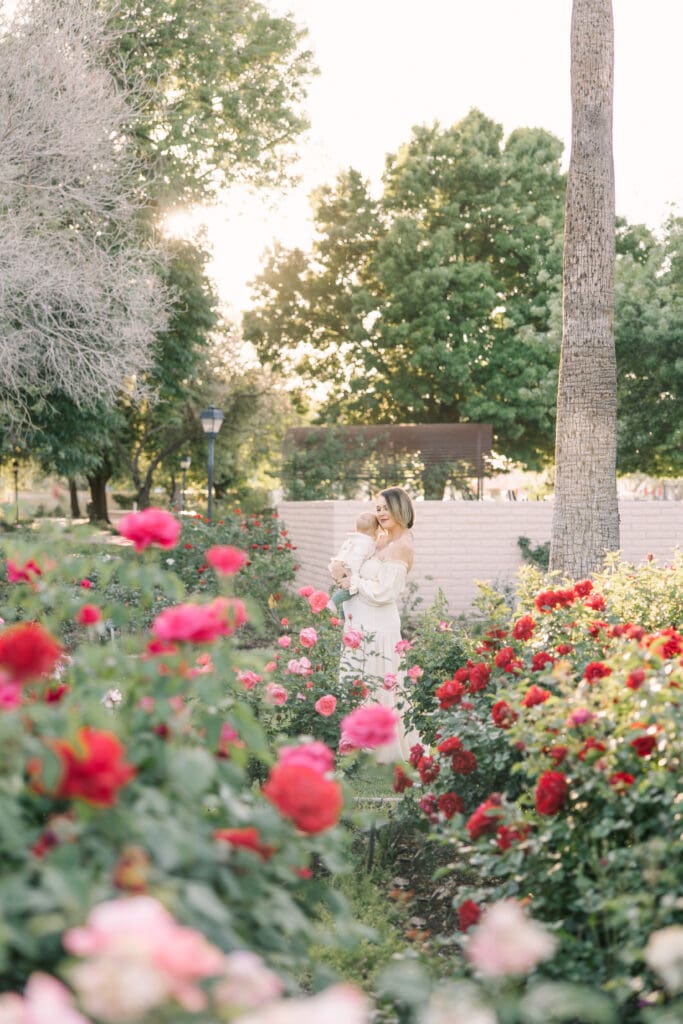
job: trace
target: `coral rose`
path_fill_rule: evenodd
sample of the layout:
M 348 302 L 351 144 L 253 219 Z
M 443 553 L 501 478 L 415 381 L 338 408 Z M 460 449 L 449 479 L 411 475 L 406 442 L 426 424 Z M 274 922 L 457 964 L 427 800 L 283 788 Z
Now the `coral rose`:
M 323 591 L 314 591 L 308 598 L 309 604 L 312 612 L 315 614 L 322 612 L 327 606 L 330 600 L 329 594 Z
M 167 549 L 172 548 L 177 544 L 181 531 L 181 523 L 170 513 L 164 510 L 152 507 L 139 512 L 126 515 L 119 522 L 116 527 L 117 531 L 125 538 L 132 541 L 137 552 L 141 551 L 152 545 Z
M 323 742 L 315 740 L 292 747 L 284 747 L 279 750 L 278 759 L 280 764 L 304 765 L 321 774 L 332 771 L 334 764 L 334 755 L 331 749 Z
M 337 698 L 333 695 L 327 694 L 318 699 L 318 700 L 315 704 L 315 709 L 322 717 L 329 717 L 335 712 L 337 704 Z
M 309 834 L 314 834 L 330 828 L 338 821 L 343 804 L 341 789 L 338 783 L 327 779 L 317 771 L 303 764 L 289 763 L 278 763 L 271 770 L 268 780 L 263 788 L 263 794 L 278 810 L 283 816 L 289 818 L 302 831 Z

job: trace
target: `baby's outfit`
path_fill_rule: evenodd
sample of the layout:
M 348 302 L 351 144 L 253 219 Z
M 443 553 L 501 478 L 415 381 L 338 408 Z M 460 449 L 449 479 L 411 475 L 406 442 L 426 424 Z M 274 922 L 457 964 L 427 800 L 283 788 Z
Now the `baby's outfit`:
M 356 531 L 348 534 L 337 554 L 330 562 L 330 568 L 333 562 L 338 561 L 349 567 L 350 574 L 357 575 L 361 565 L 365 560 L 375 553 L 376 547 L 374 539 L 368 535 Z M 350 592 L 346 589 L 338 588 L 332 593 L 331 600 L 338 611 L 341 611 L 341 605 L 351 597 Z

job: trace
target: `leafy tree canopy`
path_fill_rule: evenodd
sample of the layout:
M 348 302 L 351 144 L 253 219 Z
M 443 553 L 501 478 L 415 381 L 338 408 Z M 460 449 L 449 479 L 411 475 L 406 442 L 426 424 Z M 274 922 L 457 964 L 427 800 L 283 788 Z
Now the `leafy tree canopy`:
M 552 454 L 556 378 L 564 180 L 560 167 L 562 142 L 543 130 L 519 129 L 503 141 L 502 128 L 475 109 L 453 128 L 419 127 L 399 153 L 387 157 L 382 197 L 375 201 L 360 174 L 350 169 L 314 197 L 315 237 L 311 254 L 275 248 L 255 285 L 255 308 L 245 316 L 245 334 L 266 362 L 300 376 L 306 387 L 323 381 L 328 390 L 320 412 L 321 420 L 356 422 L 493 422 L 497 447 L 509 456 L 537 466 Z
M 260 185 L 281 184 L 295 155 L 292 144 L 308 125 L 301 109 L 307 83 L 314 71 L 311 52 L 301 46 L 305 33 L 287 16 L 275 18 L 259 0 L 120 0 L 114 6 L 103 0 L 110 12 L 110 22 L 117 35 L 113 59 L 121 77 L 138 88 L 144 103 L 133 133 L 144 164 L 153 175 L 153 188 L 158 198 L 167 203 L 201 202 L 213 198 L 218 190 L 237 181 Z

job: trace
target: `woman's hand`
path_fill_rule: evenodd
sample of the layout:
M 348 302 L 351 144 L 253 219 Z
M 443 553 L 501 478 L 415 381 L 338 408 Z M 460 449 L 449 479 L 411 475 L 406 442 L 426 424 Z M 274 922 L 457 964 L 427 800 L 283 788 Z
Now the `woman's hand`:
M 343 579 L 348 575 L 349 569 L 344 563 L 338 560 L 333 560 L 329 567 L 333 580 L 339 585 L 341 585 Z

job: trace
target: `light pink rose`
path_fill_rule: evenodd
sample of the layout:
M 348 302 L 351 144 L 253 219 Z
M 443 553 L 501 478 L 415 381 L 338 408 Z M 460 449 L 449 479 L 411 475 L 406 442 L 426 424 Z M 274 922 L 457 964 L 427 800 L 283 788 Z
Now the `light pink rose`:
M 337 698 L 333 695 L 328 694 L 319 698 L 319 699 L 315 704 L 315 709 L 322 717 L 329 717 L 335 712 L 337 704 Z
M 322 774 L 332 771 L 334 764 L 334 754 L 328 746 L 320 741 L 313 741 L 293 747 L 284 747 L 279 751 L 278 758 L 279 762 L 285 764 L 297 764 L 304 765 Z
M 290 647 L 292 642 L 291 637 L 287 634 L 283 634 L 278 638 L 277 642 L 280 647 L 285 649 Z
M 67 988 L 56 979 L 46 974 L 38 972 L 31 975 L 27 983 L 23 998 L 15 993 L 0 994 L 0 1023 L 5 1024 L 89 1024 L 88 1020 L 74 1008 L 71 995 Z
M 343 644 L 348 648 L 353 649 L 357 649 L 361 644 L 363 640 L 363 635 L 361 631 L 353 629 L 347 629 L 344 633 L 342 639 Z
M 424 674 L 424 670 L 418 665 L 414 665 L 406 673 L 411 682 L 416 683 Z
M 390 691 L 396 688 L 398 681 L 397 675 L 394 673 L 388 673 L 384 676 L 383 685 L 383 689 Z
M 305 656 L 300 659 L 292 659 L 288 662 L 287 671 L 291 674 L 295 674 L 305 676 L 311 674 L 313 670 L 311 663 Z
M 467 958 L 480 973 L 490 977 L 527 974 L 539 963 L 550 958 L 555 951 L 556 940 L 544 927 L 530 918 L 516 900 L 500 900 L 485 910 L 466 948 Z
M 370 1024 L 370 1008 L 366 996 L 352 985 L 341 984 L 332 987 L 314 996 L 307 998 L 280 1000 L 270 1003 L 239 1019 L 239 1024 L 322 1024 Z
M 341 720 L 341 737 L 346 740 L 356 749 L 373 748 L 392 742 L 396 738 L 399 715 L 395 710 L 384 705 L 374 704 L 357 708 Z
M 340 738 L 337 749 L 339 754 L 343 756 L 352 753 L 356 748 L 354 744 L 343 735 Z
M 243 1013 L 269 1002 L 281 995 L 284 987 L 283 983 L 279 977 L 267 968 L 260 956 L 247 950 L 239 950 L 225 956 L 220 979 L 212 987 L 213 997 L 217 1005 L 229 1009 L 232 1015 L 236 1012 Z
M 285 687 L 280 684 L 271 682 L 265 685 L 265 699 L 270 705 L 281 706 L 285 704 L 288 698 L 288 692 Z
M 410 641 L 402 639 L 396 643 L 395 648 L 395 652 L 398 654 L 402 654 L 411 649 L 413 645 Z
M 303 647 L 309 649 L 315 646 L 318 640 L 317 631 L 312 627 L 306 627 L 299 632 L 299 640 Z

